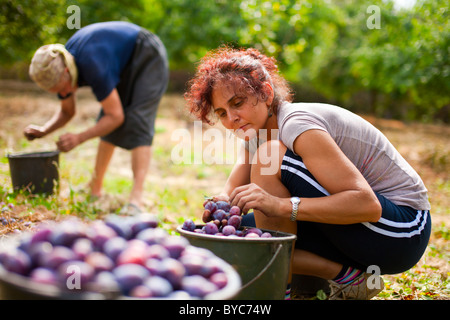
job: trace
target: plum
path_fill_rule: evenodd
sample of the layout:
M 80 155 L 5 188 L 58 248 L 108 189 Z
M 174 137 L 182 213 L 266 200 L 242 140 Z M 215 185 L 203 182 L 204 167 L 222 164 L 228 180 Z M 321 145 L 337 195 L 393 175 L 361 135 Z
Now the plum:
M 117 232 L 112 228 L 106 225 L 103 221 L 97 220 L 93 222 L 92 222 L 87 231 L 86 232 L 87 236 L 92 242 L 95 248 L 99 250 L 103 250 L 103 246 L 105 242 L 111 238 L 115 237 L 117 236 Z
M 221 220 L 225 219 L 226 215 L 226 211 L 225 211 L 222 209 L 217 209 L 212 215 L 213 219 L 216 220 L 223 221 Z
M 227 285 L 228 281 L 227 275 L 223 272 L 218 272 L 211 275 L 210 280 L 213 284 L 214 284 L 220 289 L 224 288 Z
M 127 295 L 130 291 L 130 290 L 139 285 L 143 284 L 144 280 L 151 274 L 144 266 L 136 264 L 123 264 L 113 269 L 112 272 L 115 277 L 118 284 L 121 290 Z
M 166 237 L 162 243 L 161 243 L 163 247 L 167 249 L 171 257 L 175 259 L 178 259 L 184 249 L 189 245 L 189 241 L 185 238 L 177 236 L 170 236 Z
M 50 242 L 46 241 L 40 241 L 42 242 L 38 242 L 30 244 L 26 249 L 26 253 L 28 254 L 32 261 L 32 265 L 35 266 L 39 266 L 41 259 L 45 256 L 51 253 L 53 249 L 53 245 Z
M 7 251 L 2 260 L 3 265 L 6 270 L 23 275 L 25 275 L 30 271 L 32 264 L 31 259 L 28 254 L 21 250 L 16 248 Z
M 223 235 L 226 236 L 234 235 L 236 232 L 236 231 L 235 227 L 231 225 L 226 225 L 228 226 L 224 226 L 222 230 Z
M 186 272 L 187 275 L 197 275 L 201 274 L 204 262 L 205 262 L 205 258 L 198 255 L 191 255 L 187 254 L 189 255 L 184 255 L 180 257 L 179 261 L 184 265 Z
M 133 219 L 132 220 L 131 225 L 131 229 L 133 236 L 136 236 L 140 231 L 151 228 L 156 228 L 158 225 L 158 220 L 156 216 L 156 215 L 148 213 L 141 213 L 131 218 Z
M 37 267 L 31 271 L 29 276 L 32 281 L 42 284 L 55 285 L 57 285 L 59 281 L 59 277 L 56 271 L 51 269 L 41 267 Z
M 211 212 L 209 213 L 214 213 L 217 208 L 217 206 L 215 202 L 213 201 L 207 201 L 204 205 L 204 209 L 208 210 Z
M 132 288 L 129 293 L 129 296 L 136 298 L 151 298 L 152 296 L 152 290 L 147 286 L 143 284 L 142 284 Z
M 52 233 L 52 229 L 53 228 L 45 226 L 47 227 L 40 227 L 36 232 L 32 234 L 31 239 L 31 243 L 35 243 L 45 241 L 50 241 L 50 238 Z
M 117 234 L 119 236 L 127 240 L 132 238 L 133 237 L 133 233 L 131 225 L 131 220 L 112 214 L 111 214 L 106 217 L 105 218 L 105 224 L 114 230 Z
M 261 229 L 257 228 L 251 228 L 247 230 L 246 231 L 247 236 L 250 233 L 254 233 L 258 235 L 259 238 L 262 234 L 263 233 Z
M 241 216 L 233 215 L 234 216 L 230 216 L 230 218 L 228 220 L 228 225 L 233 226 L 236 230 L 240 228 L 242 219 Z
M 72 249 L 76 256 L 78 260 L 83 260 L 87 257 L 86 256 L 93 252 L 94 252 L 94 247 L 93 243 L 90 239 L 84 238 L 80 238 L 76 240 L 75 241 L 72 246 Z
M 148 247 L 146 254 L 147 259 L 155 259 L 162 260 L 170 257 L 170 253 L 168 249 L 167 250 L 164 246 L 157 244 L 155 244 Z
M 87 255 L 84 261 L 93 267 L 96 273 L 98 273 L 102 271 L 111 271 L 115 266 L 115 265 L 114 261 L 105 254 L 101 252 L 91 252 L 91 253 Z
M 220 200 L 216 202 L 216 205 L 218 210 L 222 210 L 226 212 L 229 212 L 231 208 L 230 203 L 226 201 L 222 201 Z
M 171 258 L 169 258 L 162 260 L 159 269 L 158 275 L 163 277 L 167 279 L 174 287 L 178 287 L 179 285 L 186 273 L 186 271 L 182 263 L 175 259 Z
M 194 231 L 196 227 L 195 223 L 190 219 L 188 219 L 184 221 L 182 227 L 183 230 L 192 231 Z
M 39 266 L 45 267 L 56 270 L 60 265 L 69 261 L 77 260 L 76 254 L 69 248 L 64 246 L 54 246 L 51 251 L 47 254 L 40 256 L 38 263 Z
M 207 222 L 205 226 L 205 233 L 208 234 L 213 235 L 219 232 L 217 225 L 213 222 Z
M 236 215 L 239 216 L 241 215 L 241 211 L 239 207 L 237 206 L 232 206 L 229 211 L 230 216 Z
M 243 237 L 248 238 L 260 238 L 260 236 L 256 233 L 250 232 L 252 233 L 248 233 Z
M 49 236 L 50 238 L 50 242 L 55 246 L 64 246 L 69 247 L 79 238 L 83 238 L 86 234 L 86 225 L 77 219 L 73 218 L 62 221 L 57 228 L 53 228 L 52 232 Z
M 205 209 L 202 216 L 202 221 L 206 223 L 212 220 L 212 214 L 210 210 L 206 209 Z
M 110 258 L 114 261 L 116 261 L 116 260 L 119 255 L 127 246 L 127 240 L 122 237 L 117 236 L 109 239 L 104 243 L 103 248 L 103 252 Z
M 268 232 L 263 232 L 260 237 L 261 238 L 272 238 L 272 234 Z
M 202 298 L 207 295 L 217 290 L 217 286 L 203 277 L 199 275 L 188 276 L 183 278 L 181 282 L 181 289 L 187 292 L 190 296 Z
M 119 292 L 120 290 L 119 285 L 115 277 L 112 272 L 108 271 L 101 271 L 94 275 L 94 276 L 90 283 L 88 284 L 91 289 L 96 292 L 104 292 L 108 293 L 115 292 Z
M 125 264 L 135 264 L 144 265 L 147 258 L 146 254 L 148 246 L 144 241 L 136 239 L 128 240 L 127 246 L 118 256 L 116 261 L 118 265 Z
M 138 239 L 143 241 L 150 245 L 155 244 L 160 244 L 168 235 L 168 234 L 165 230 L 158 228 L 155 228 L 151 229 L 146 229 L 141 231 L 136 235 L 135 239 Z
M 144 286 L 145 286 L 150 289 L 150 296 L 153 297 L 167 297 L 173 290 L 172 284 L 166 279 L 162 277 L 156 276 L 151 276 L 144 281 Z

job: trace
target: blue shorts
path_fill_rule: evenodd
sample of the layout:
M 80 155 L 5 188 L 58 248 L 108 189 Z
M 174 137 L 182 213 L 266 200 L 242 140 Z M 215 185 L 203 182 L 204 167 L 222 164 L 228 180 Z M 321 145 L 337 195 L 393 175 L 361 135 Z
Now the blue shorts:
M 297 235 L 296 248 L 308 251 L 333 261 L 365 271 L 369 265 L 375 265 L 379 267 L 382 274 L 393 274 L 403 272 L 414 266 L 421 258 L 427 246 L 431 231 L 431 217 L 428 210 L 418 210 L 405 206 L 396 205 L 382 195 L 375 193 L 382 207 L 382 216 L 377 223 L 367 222 L 344 225 L 338 225 L 301 221 L 297 222 Z M 281 180 L 293 196 L 304 197 L 323 197 L 329 193 L 321 186 L 303 164 L 302 159 L 288 149 L 282 161 L 281 174 Z M 249 214 L 243 218 L 243 225 L 255 225 L 253 214 Z

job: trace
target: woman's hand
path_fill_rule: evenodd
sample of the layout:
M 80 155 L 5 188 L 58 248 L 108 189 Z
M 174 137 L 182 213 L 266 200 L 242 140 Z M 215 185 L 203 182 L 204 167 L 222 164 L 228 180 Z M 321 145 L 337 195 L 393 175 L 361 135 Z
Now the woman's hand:
M 230 201 L 230 197 L 226 194 L 222 193 L 218 195 L 212 196 L 212 200 L 215 202 L 220 201 L 224 201 L 228 202 Z
M 280 215 L 279 206 L 281 199 L 270 194 L 257 185 L 253 183 L 241 186 L 234 189 L 230 195 L 230 203 L 232 206 L 235 205 L 240 207 L 242 212 L 245 214 L 251 209 L 257 210 L 261 212 L 265 215 L 269 217 L 275 217 Z
M 35 125 L 28 125 L 24 130 L 24 134 L 27 139 L 31 141 L 32 140 L 43 137 L 46 133 L 44 127 Z
M 80 144 L 82 141 L 79 135 L 77 134 L 67 133 L 59 137 L 58 143 L 56 143 L 59 150 L 65 152 L 67 152 L 71 150 Z

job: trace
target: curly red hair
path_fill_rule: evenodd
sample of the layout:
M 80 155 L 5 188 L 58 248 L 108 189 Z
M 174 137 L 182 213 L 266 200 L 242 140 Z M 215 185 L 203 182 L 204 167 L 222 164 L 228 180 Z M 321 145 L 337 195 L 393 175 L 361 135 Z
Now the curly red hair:
M 190 112 L 199 119 L 210 124 L 212 123 L 210 116 L 212 109 L 212 92 L 217 84 L 226 83 L 234 88 L 235 92 L 242 94 L 243 96 L 250 95 L 256 95 L 259 99 L 266 100 L 267 96 L 265 83 L 269 81 L 274 91 L 274 97 L 272 105 L 275 112 L 277 107 L 284 101 L 291 102 L 293 96 L 290 88 L 287 82 L 280 74 L 274 58 L 268 57 L 257 50 L 252 48 L 246 49 L 235 49 L 227 47 L 221 47 L 216 50 L 213 50 L 203 57 L 197 69 L 196 75 L 189 81 L 189 89 L 184 95 L 187 102 L 187 107 Z

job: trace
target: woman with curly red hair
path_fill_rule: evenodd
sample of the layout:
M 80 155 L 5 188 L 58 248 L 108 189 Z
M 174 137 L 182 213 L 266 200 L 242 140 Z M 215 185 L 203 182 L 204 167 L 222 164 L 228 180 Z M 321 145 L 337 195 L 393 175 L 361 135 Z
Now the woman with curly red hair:
M 241 157 L 235 165 L 219 197 L 239 206 L 245 214 L 252 208 L 254 213 L 245 215 L 246 222 L 261 228 L 289 232 L 297 235 L 291 270 L 293 274 L 313 275 L 329 280 L 332 299 L 370 299 L 383 289 L 382 279 L 370 275 L 371 266 L 378 268 L 381 274 L 403 272 L 416 264 L 426 250 L 431 228 L 430 207 L 426 189 L 420 177 L 379 130 L 357 115 L 340 107 L 317 103 L 293 103 L 293 95 L 286 81 L 280 74 L 275 60 L 254 49 L 234 49 L 223 47 L 206 55 L 202 60 L 185 96 L 190 112 L 206 123 L 218 118 L 224 126 L 242 139 Z M 275 166 L 276 170 L 268 170 Z

